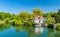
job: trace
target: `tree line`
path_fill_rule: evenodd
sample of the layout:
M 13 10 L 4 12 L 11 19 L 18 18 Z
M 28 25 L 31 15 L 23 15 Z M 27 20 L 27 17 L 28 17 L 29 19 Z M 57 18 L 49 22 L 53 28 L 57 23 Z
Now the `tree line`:
M 18 14 L 12 14 L 4 12 L 0 12 L 0 21 L 3 20 L 9 21 L 10 20 L 21 21 L 19 22 L 28 21 L 29 22 L 32 18 L 33 20 L 35 16 L 41 16 L 46 17 L 48 21 L 45 23 L 49 23 L 47 24 L 52 23 L 60 23 L 60 10 L 59 8 L 57 12 L 52 12 L 44 13 L 42 10 L 38 9 L 34 9 L 32 13 L 26 12 L 23 11 Z

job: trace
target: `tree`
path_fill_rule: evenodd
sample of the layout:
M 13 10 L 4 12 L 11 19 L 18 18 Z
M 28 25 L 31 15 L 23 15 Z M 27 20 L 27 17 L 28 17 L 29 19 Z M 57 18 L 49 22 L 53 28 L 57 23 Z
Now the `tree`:
M 0 12 L 0 19 L 3 20 L 7 18 L 11 18 L 11 14 L 9 13 L 4 12 Z
M 45 13 L 47 14 L 43 14 L 45 15 L 43 16 L 47 18 L 47 22 L 46 23 L 48 24 L 55 23 L 55 19 L 53 17 L 52 18 L 50 13 L 49 13 Z
M 51 17 L 50 13 L 47 13 L 42 16 L 46 17 Z
M 39 9 L 34 9 L 33 12 L 34 16 L 43 16 L 43 12 Z
M 26 12 L 22 12 L 19 14 L 19 18 L 20 17 L 24 20 L 28 20 L 28 14 L 30 13 Z
M 60 23 L 60 15 L 56 15 L 58 16 L 54 19 L 56 19 L 56 23 Z
M 33 19 L 34 15 L 33 17 L 33 14 L 29 14 L 28 16 L 29 20 L 32 19 Z
M 58 11 L 55 19 L 56 19 L 56 23 L 60 23 L 60 8 Z
M 57 13 L 59 16 L 60 14 L 60 8 Z

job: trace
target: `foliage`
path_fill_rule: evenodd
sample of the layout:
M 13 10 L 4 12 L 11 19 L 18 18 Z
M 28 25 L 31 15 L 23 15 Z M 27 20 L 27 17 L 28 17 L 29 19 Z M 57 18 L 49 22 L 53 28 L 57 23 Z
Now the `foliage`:
M 48 18 L 47 19 L 46 23 L 48 24 L 55 23 L 55 19 L 53 17 L 52 18 L 50 13 L 49 13 L 45 14 L 44 13 L 44 17 Z
M 42 16 L 43 16 L 43 14 L 42 10 L 41 10 L 37 8 L 38 9 L 34 9 L 33 12 L 34 16 L 39 16 L 37 15 Z
M 47 21 L 45 23 L 49 24 L 52 23 L 60 23 L 60 9 L 56 12 L 43 13 L 43 11 L 37 8 L 38 9 L 34 9 L 33 12 L 34 13 L 30 13 L 23 11 L 18 14 L 11 14 L 7 12 L 0 12 L 0 20 L 5 21 L 7 23 L 9 23 L 9 21 L 15 24 L 16 26 L 17 24 L 20 25 L 24 23 L 24 21 L 26 21 L 26 25 L 32 25 L 36 23 L 30 21 L 33 20 L 35 16 L 41 16 L 46 17 Z
M 56 29 L 59 30 L 60 30 L 60 23 L 57 23 L 57 25 Z
M 21 17 L 22 19 L 27 21 L 28 19 L 28 12 L 21 12 L 19 15 L 20 19 Z

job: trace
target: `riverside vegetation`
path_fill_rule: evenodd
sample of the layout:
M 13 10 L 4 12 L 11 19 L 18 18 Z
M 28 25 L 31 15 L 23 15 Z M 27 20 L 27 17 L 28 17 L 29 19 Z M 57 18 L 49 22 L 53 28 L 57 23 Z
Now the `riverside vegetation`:
M 60 8 L 57 12 L 53 12 L 43 13 L 43 11 L 39 9 L 34 9 L 32 13 L 27 12 L 23 11 L 18 14 L 12 14 L 5 12 L 0 12 L 0 27 L 3 26 L 3 27 L 12 26 L 10 25 L 15 26 L 23 26 L 28 25 L 26 26 L 31 26 L 35 25 L 35 23 L 30 21 L 33 20 L 35 16 L 42 16 L 48 18 L 45 20 L 48 20 L 44 22 L 48 25 L 46 26 L 50 26 L 52 24 L 56 24 L 57 25 L 56 29 L 60 30 Z M 3 25 L 4 24 L 6 25 Z

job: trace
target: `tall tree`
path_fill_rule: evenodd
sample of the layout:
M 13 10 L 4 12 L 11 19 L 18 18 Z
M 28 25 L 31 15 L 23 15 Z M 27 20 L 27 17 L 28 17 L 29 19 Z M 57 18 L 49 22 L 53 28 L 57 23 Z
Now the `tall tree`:
M 19 15 L 22 19 L 27 20 L 28 20 L 28 14 L 30 13 L 26 12 L 21 12 Z
M 59 16 L 60 14 L 60 8 L 57 13 Z
M 34 9 L 33 12 L 34 16 L 43 16 L 43 14 L 42 10 L 41 10 L 37 8 L 38 9 Z
M 55 18 L 57 23 L 60 23 L 60 9 L 59 9 L 56 16 L 58 17 Z

